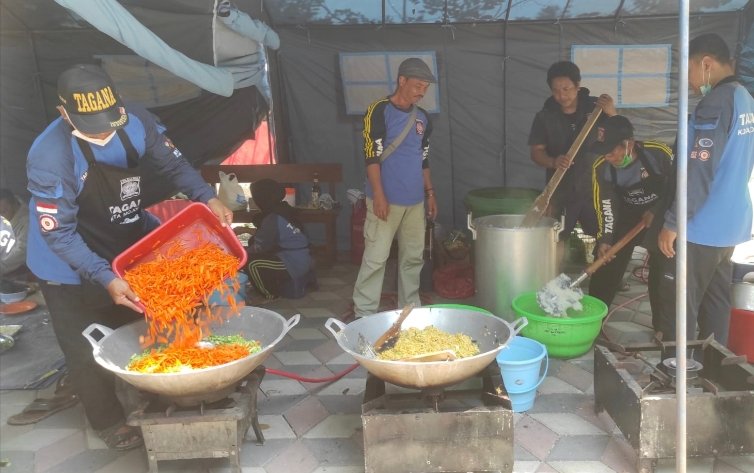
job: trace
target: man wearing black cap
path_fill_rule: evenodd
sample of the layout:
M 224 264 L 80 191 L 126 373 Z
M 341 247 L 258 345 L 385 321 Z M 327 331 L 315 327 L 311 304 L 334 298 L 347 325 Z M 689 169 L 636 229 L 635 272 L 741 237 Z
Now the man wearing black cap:
M 662 301 L 659 292 L 663 258 L 656 246 L 656 235 L 669 199 L 672 195 L 672 190 L 668 184 L 672 171 L 673 151 L 666 145 L 656 141 L 635 141 L 633 126 L 625 116 L 616 115 L 606 119 L 597 129 L 596 140 L 589 149 L 599 156 L 593 167 L 593 183 L 599 230 L 597 237 L 597 256 L 601 257 L 614 244 L 642 220 L 649 227 L 655 216 L 659 215 L 652 231 L 642 231 L 617 253 L 614 258 L 595 273 L 590 279 L 589 294 L 598 298 L 610 306 L 619 288 L 636 244 L 644 246 L 650 252 L 648 288 L 655 330 L 660 332 L 660 320 L 662 316 Z M 646 234 L 654 235 L 645 241 Z
M 408 58 L 399 65 L 396 89 L 393 94 L 370 104 L 364 117 L 364 149 L 366 161 L 366 173 L 367 215 L 364 227 L 365 249 L 353 294 L 355 315 L 359 317 L 377 312 L 379 305 L 386 264 L 393 239 L 397 235 L 399 247 L 398 266 L 398 302 L 401 307 L 411 302 L 420 307 L 419 289 L 424 247 L 425 218 L 434 219 L 438 212 L 429 167 L 429 139 L 432 129 L 428 113 L 416 104 L 422 99 L 431 84 L 438 82 L 425 62 L 418 58 Z
M 145 164 L 171 182 L 194 200 L 206 203 L 224 224 L 230 224 L 232 215 L 167 137 L 153 115 L 139 107 L 124 107 L 110 79 L 101 68 L 91 65 L 77 65 L 63 72 L 58 80 L 59 112 L 61 116 L 47 127 L 31 146 L 27 161 L 28 189 L 31 193 L 27 266 L 42 281 L 40 286 L 50 313 L 55 333 L 68 365 L 71 379 L 84 407 L 89 422 L 110 448 L 121 450 L 137 447 L 142 443 L 138 429 L 124 425 L 125 415 L 114 391 L 114 376 L 97 365 L 93 358 L 91 347 L 81 334 L 89 324 L 96 322 L 114 329 L 139 317 L 138 297 L 124 280 L 116 277 L 110 266 L 112 259 L 160 224 L 142 208 L 142 171 Z
M 285 189 L 281 184 L 271 179 L 261 179 L 252 183 L 251 189 L 254 202 L 262 213 L 254 217 L 254 224 L 257 229 L 247 248 L 249 256 L 247 268 L 254 288 L 268 301 L 283 294 L 286 285 L 292 287 L 297 283 L 305 290 L 307 285 L 307 277 L 313 269 L 313 263 L 309 249 L 309 241 L 304 231 L 296 210 L 284 201 Z M 257 305 L 265 301 L 255 302 L 251 305 Z

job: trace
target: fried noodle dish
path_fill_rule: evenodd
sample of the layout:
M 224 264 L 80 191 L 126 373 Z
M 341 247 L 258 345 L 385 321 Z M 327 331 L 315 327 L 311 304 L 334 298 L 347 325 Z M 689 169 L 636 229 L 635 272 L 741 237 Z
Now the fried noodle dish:
M 395 346 L 378 354 L 378 359 L 393 361 L 442 350 L 453 350 L 458 358 L 462 358 L 474 356 L 480 352 L 478 347 L 469 336 L 461 333 L 451 334 L 438 329 L 432 325 L 423 329 L 411 328 L 401 331 Z

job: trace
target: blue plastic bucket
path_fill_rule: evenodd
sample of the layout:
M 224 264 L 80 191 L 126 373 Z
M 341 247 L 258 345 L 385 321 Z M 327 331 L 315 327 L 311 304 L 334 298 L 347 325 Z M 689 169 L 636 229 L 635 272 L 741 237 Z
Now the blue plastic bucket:
M 228 306 L 227 295 L 232 295 L 236 302 L 240 303 L 245 301 L 246 286 L 248 285 L 249 279 L 247 275 L 242 272 L 238 272 L 235 277 L 226 279 L 224 282 L 224 288 L 215 290 L 210 296 L 208 302 L 210 306 Z M 237 291 L 233 289 L 234 280 L 238 282 L 238 289 Z
M 514 412 L 523 412 L 528 410 L 533 406 L 536 395 L 536 389 L 545 379 L 549 365 L 546 346 L 536 341 L 522 336 L 515 336 L 497 356 L 496 360 L 500 369 L 505 387 L 509 395 Z M 542 363 L 544 359 L 544 370 L 542 370 Z

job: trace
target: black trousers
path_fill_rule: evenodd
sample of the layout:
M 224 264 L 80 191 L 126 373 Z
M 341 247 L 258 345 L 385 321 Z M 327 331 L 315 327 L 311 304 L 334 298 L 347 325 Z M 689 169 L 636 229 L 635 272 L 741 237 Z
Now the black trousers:
M 687 279 L 686 284 L 687 340 L 704 339 L 713 334 L 716 341 L 723 345 L 727 345 L 731 309 L 730 288 L 733 270 L 732 255 L 735 247 L 713 247 L 687 242 Z M 664 313 L 662 328 L 664 340 L 671 341 L 676 340 L 676 260 L 663 257 L 662 275 L 660 291 L 663 299 Z M 697 337 L 697 324 L 700 331 Z
M 69 371 L 69 376 L 85 410 L 88 421 L 93 429 L 101 430 L 112 426 L 125 419 L 123 409 L 115 393 L 115 375 L 98 365 L 94 359 L 91 344 L 82 336 L 82 331 L 92 323 L 98 323 L 113 329 L 138 319 L 141 315 L 123 306 L 115 305 L 106 290 L 98 284 L 85 282 L 80 285 L 60 285 L 43 281 L 41 287 L 50 315 L 56 337 L 66 360 Z
M 281 289 L 284 283 L 290 279 L 290 275 L 287 270 L 285 265 L 276 255 L 269 253 L 249 255 L 249 261 L 247 265 L 247 270 L 252 284 L 263 296 L 270 298 L 281 295 Z

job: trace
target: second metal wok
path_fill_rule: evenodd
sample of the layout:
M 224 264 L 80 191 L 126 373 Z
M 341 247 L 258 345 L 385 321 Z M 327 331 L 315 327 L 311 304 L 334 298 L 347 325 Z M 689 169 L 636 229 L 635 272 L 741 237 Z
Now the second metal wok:
M 91 324 L 82 332 L 92 345 L 94 357 L 97 363 L 139 389 L 158 394 L 182 406 L 190 406 L 203 402 L 212 402 L 226 397 L 235 387 L 234 385 L 266 360 L 277 344 L 300 321 L 300 315 L 295 315 L 287 321 L 278 313 L 258 307 L 242 307 L 237 315 L 231 315 L 225 323 L 212 326 L 212 333 L 218 335 L 231 335 L 240 334 L 246 339 L 259 341 L 263 350 L 241 359 L 218 366 L 175 373 L 142 373 L 125 370 L 132 356 L 144 352 L 138 340 L 147 330 L 145 321 L 141 320 L 124 326 L 114 330 L 98 324 Z M 94 337 L 96 330 L 105 335 L 97 341 Z
M 369 358 L 363 354 L 363 350 L 359 345 L 359 333 L 372 345 L 398 317 L 400 311 L 387 311 L 364 317 L 346 325 L 337 319 L 331 318 L 326 321 L 325 326 L 334 336 L 341 348 L 356 359 L 358 363 L 380 379 L 399 386 L 418 389 L 449 386 L 460 382 L 480 372 L 496 359 L 497 355 L 505 346 L 526 324 L 526 319 L 522 318 L 511 324 L 495 316 L 471 310 L 452 308 L 440 308 L 425 307 L 414 309 L 401 326 L 403 330 L 413 327 L 421 329 L 431 325 L 448 333 L 462 333 L 470 336 L 480 349 L 480 353 L 476 356 L 449 361 L 420 362 L 389 361 Z

